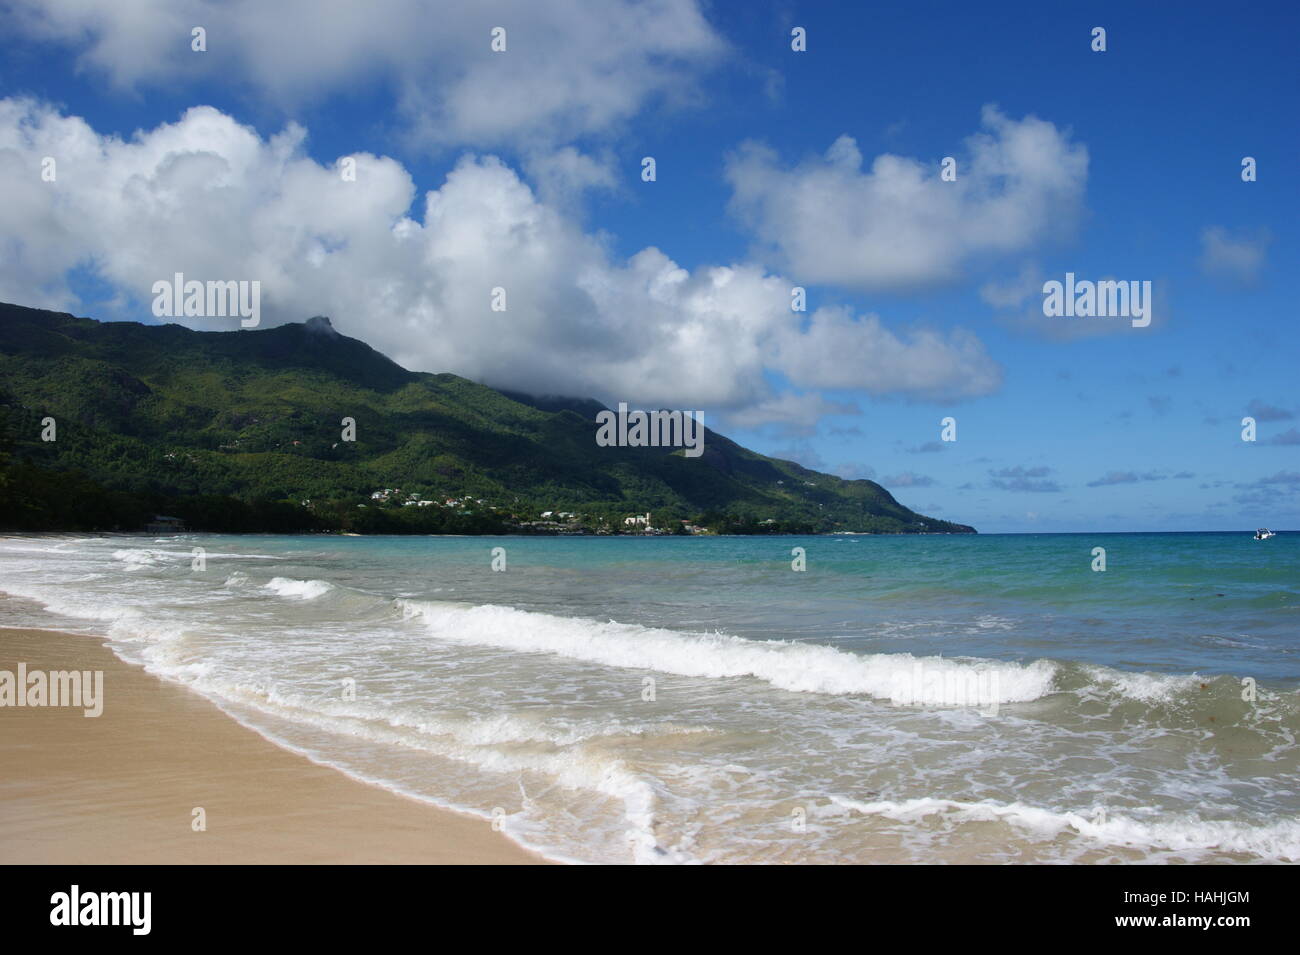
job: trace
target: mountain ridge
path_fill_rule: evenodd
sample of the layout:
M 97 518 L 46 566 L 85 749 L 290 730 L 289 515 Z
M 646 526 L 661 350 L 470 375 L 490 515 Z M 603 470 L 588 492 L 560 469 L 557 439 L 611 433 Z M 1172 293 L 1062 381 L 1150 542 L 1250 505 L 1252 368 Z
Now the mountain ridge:
M 303 529 L 500 531 L 534 525 L 541 510 L 590 511 L 587 529 L 620 530 L 621 514 L 651 510 L 672 530 L 691 520 L 722 532 L 789 531 L 812 532 L 973 533 L 973 528 L 916 514 L 874 481 L 845 479 L 758 454 L 706 427 L 703 454 L 690 460 L 671 448 L 598 448 L 594 415 L 605 406 L 592 398 L 532 395 L 484 386 L 453 374 L 409 371 L 363 341 L 341 334 L 325 316 L 263 329 L 200 331 L 177 325 L 110 322 L 0 303 L 0 406 L 7 411 L 14 468 L 78 475 L 108 493 L 134 495 L 140 506 L 204 509 L 199 499 L 223 499 L 233 508 L 278 505 L 312 512 Z M 369 496 L 387 487 L 439 504 L 380 517 L 356 511 L 394 511 Z M 477 500 L 479 513 L 446 515 L 445 500 Z M 57 440 L 40 441 L 40 420 L 55 420 Z M 344 418 L 355 422 L 356 441 L 343 440 Z M 198 527 L 214 519 L 179 514 Z

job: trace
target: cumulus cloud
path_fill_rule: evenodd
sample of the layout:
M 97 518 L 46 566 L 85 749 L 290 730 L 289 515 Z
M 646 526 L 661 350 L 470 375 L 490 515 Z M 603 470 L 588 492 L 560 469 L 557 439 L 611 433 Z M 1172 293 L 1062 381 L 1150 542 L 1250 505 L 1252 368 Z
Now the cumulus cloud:
M 1019 309 L 1032 300 L 1034 305 L 1041 306 L 1042 301 L 1044 278 L 1041 270 L 1035 263 L 1025 263 L 1017 274 L 1011 278 L 990 281 L 981 286 L 979 293 L 982 300 L 996 309 Z
M 439 188 L 419 196 L 408 170 L 391 158 L 357 154 L 355 182 L 304 153 L 305 130 L 296 124 L 267 139 L 210 106 L 190 109 L 178 120 L 123 140 L 29 100 L 0 99 L 0 233 L 7 243 L 0 261 L 0 300 L 71 309 L 77 304 L 67 284 L 68 270 L 84 266 L 122 296 L 124 317 L 144 317 L 154 282 L 180 272 L 192 280 L 259 280 L 265 325 L 329 314 L 341 332 L 363 339 L 412 369 L 445 371 L 534 393 L 563 393 L 705 411 L 746 413 L 748 425 L 767 420 L 799 425 L 821 414 L 846 413 L 846 406 L 815 397 L 786 395 L 771 384 L 774 374 L 796 389 L 844 388 L 913 398 L 978 395 L 997 389 L 1002 371 L 969 332 L 890 331 L 877 316 L 824 308 L 805 319 L 789 310 L 789 280 L 752 264 L 705 266 L 689 271 L 653 246 L 625 259 L 612 256 L 603 237 L 586 233 L 572 216 L 542 200 L 514 170 L 493 155 L 464 155 Z M 40 163 L 46 155 L 58 160 L 56 182 L 40 182 Z M 196 328 L 232 328 L 230 321 L 178 318 Z M 493 288 L 506 290 L 506 311 L 491 309 Z
M 754 231 L 763 249 L 804 282 L 826 282 L 866 289 L 896 289 L 948 282 L 961 277 L 974 260 L 1018 253 L 1071 227 L 1077 216 L 1087 178 L 1088 152 L 1054 125 L 1031 116 L 1018 121 L 987 105 L 982 112 L 982 131 L 967 139 L 955 182 L 941 181 L 938 163 L 887 154 L 877 156 L 866 171 L 856 141 L 845 134 L 835 141 L 824 155 L 785 169 L 773 149 L 754 142 L 744 144 L 728 161 L 726 175 L 734 191 L 731 210 Z
M 1002 371 L 972 333 L 958 329 L 946 334 L 921 328 L 903 336 L 886 329 L 877 315 L 858 316 L 842 307 L 823 307 L 812 314 L 804 330 L 787 325 L 775 338 L 777 361 L 791 381 L 801 387 L 836 389 L 859 389 L 875 394 L 898 393 L 917 398 L 952 400 L 992 393 L 1002 385 Z
M 133 0 L 103 4 L 74 0 L 13 0 L 7 26 L 28 38 L 75 49 L 79 68 L 102 76 L 119 89 L 182 84 L 215 77 L 246 92 L 251 100 L 289 109 L 331 94 L 382 84 L 393 91 L 411 137 L 435 145 L 542 147 L 603 131 L 630 118 L 652 99 L 688 99 L 698 75 L 725 52 L 726 44 L 706 20 L 696 0 L 607 0 L 596 11 L 580 0 L 483 0 L 449 9 L 420 0 L 368 0 L 364 3 L 324 3 L 314 0 Z M 191 51 L 191 30 L 198 25 L 207 30 L 207 52 Z M 494 27 L 506 29 L 506 52 L 493 52 L 490 44 Z
M 1232 234 L 1219 225 L 1204 228 L 1201 233 L 1202 253 L 1199 260 L 1199 267 L 1208 275 L 1244 285 L 1254 284 L 1263 266 L 1271 235 L 1265 230 L 1252 234 Z
M 553 150 L 530 152 L 525 159 L 525 170 L 533 182 L 537 184 L 538 195 L 543 203 L 571 211 L 578 209 L 578 202 L 588 191 L 593 189 L 612 190 L 617 186 L 613 160 L 608 154 L 599 159 L 581 152 L 571 145 Z
M 746 428 L 771 427 L 780 435 L 806 437 L 813 434 L 822 418 L 835 415 L 861 415 L 861 409 L 855 403 L 831 401 L 813 393 L 784 392 L 728 414 L 728 421 L 732 426 Z

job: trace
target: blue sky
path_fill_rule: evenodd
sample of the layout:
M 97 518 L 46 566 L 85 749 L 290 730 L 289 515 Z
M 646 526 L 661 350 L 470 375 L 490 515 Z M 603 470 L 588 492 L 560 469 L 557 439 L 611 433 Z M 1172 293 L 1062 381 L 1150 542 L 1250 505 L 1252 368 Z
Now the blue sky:
M 188 0 L 87 16 L 79 4 L 7 4 L 0 36 L 0 161 L 28 171 L 46 154 L 62 159 L 56 200 L 8 200 L 0 225 L 16 256 L 0 272 L 0 298 L 106 318 L 150 320 L 147 276 L 216 269 L 263 280 L 271 322 L 319 312 L 413 368 L 456 372 L 493 383 L 692 408 L 741 444 L 847 476 L 873 476 L 914 509 L 993 531 L 1175 530 L 1300 527 L 1300 416 L 1293 280 L 1297 256 L 1297 9 L 1288 4 L 1019 4 L 884 3 L 610 4 L 604 26 L 569 5 L 496 3 L 436 18 L 403 0 L 377 4 L 364 25 L 327 6 L 285 3 L 282 17 Z M 1154 322 L 1043 317 L 1041 282 L 1065 275 L 1152 281 Z M 507 328 L 468 306 L 496 276 L 525 301 Z M 385 156 L 343 202 L 326 179 L 340 155 Z M 917 202 L 888 198 L 903 180 L 872 165 L 884 154 L 918 172 Z M 935 178 L 942 157 L 958 159 L 959 201 Z M 800 204 L 824 181 L 844 184 L 829 204 Z M 102 214 L 104 239 L 59 240 L 80 221 L 91 231 Z M 510 48 L 490 60 L 487 32 L 505 24 Z M 385 251 L 399 217 L 421 238 Z M 209 51 L 189 50 L 190 24 L 207 24 Z M 808 289 L 808 312 L 788 311 L 790 286 Z M 1242 442 L 1240 418 L 1254 411 L 1259 440 Z M 994 143 L 981 178 L 973 135 Z M 957 441 L 940 443 L 940 418 L 957 418 Z M 291 163 L 273 144 L 298 127 Z M 807 28 L 807 52 L 789 49 L 794 26 Z M 1258 181 L 1241 181 L 1243 156 L 1258 160 Z M 641 182 L 641 157 L 655 157 L 657 181 Z M 1106 28 L 1106 52 L 1089 49 L 1094 26 Z M 196 208 L 188 233 L 169 232 Z

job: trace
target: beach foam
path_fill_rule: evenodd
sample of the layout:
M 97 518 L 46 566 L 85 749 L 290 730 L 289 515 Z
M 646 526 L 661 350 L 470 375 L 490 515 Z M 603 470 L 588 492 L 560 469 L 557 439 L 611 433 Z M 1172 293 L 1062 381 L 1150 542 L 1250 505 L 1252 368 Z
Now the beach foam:
M 305 600 L 311 600 L 322 596 L 334 589 L 333 585 L 326 581 L 320 580 L 298 580 L 280 577 L 274 577 L 263 588 L 280 596 Z
M 1205 820 L 1194 814 L 1156 821 L 1136 817 L 1139 811 L 1151 817 L 1160 812 L 1154 807 L 1118 812 L 1104 812 L 1098 807 L 1085 811 L 1057 811 L 1020 803 L 970 802 L 928 797 L 908 800 L 864 802 L 832 796 L 832 803 L 864 815 L 877 815 L 904 822 L 928 821 L 943 828 L 966 823 L 1000 821 L 1039 841 L 1049 842 L 1065 833 L 1111 845 L 1188 852 L 1212 851 L 1241 853 L 1281 862 L 1300 861 L 1300 821 L 1284 820 L 1261 826 L 1222 820 Z
M 720 633 L 686 633 L 637 625 L 549 615 L 492 605 L 468 606 L 401 599 L 397 603 L 407 617 L 418 618 L 437 639 L 532 653 L 546 653 L 603 665 L 714 679 L 752 677 L 786 691 L 833 694 L 862 694 L 881 699 L 898 699 L 900 687 L 910 683 L 919 666 L 942 677 L 996 676 L 983 684 L 998 691 L 995 698 L 979 702 L 1013 703 L 1039 699 L 1053 691 L 1054 665 L 1042 660 L 1026 665 L 935 657 L 918 658 L 909 653 L 860 655 L 817 644 L 752 640 Z

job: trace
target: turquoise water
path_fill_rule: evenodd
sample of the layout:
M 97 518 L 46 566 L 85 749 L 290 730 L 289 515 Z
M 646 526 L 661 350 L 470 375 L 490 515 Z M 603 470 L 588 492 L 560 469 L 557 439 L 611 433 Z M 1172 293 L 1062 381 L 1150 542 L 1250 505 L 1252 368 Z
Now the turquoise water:
M 39 537 L 0 541 L 0 621 L 110 634 L 117 653 L 202 693 L 269 738 L 365 780 L 493 820 L 510 836 L 557 859 L 612 862 L 1293 861 L 1300 858 L 1300 533 L 1259 542 L 1246 533 L 884 537 L 638 538 Z M 1095 547 L 1105 548 L 1105 572 L 1093 571 Z M 806 570 L 791 569 L 799 548 Z
M 956 653 L 1009 660 L 1030 660 L 1041 656 L 1156 672 L 1240 673 L 1300 688 L 1300 534 L 1284 534 L 1260 543 L 1247 534 L 1165 534 L 663 538 L 481 538 L 423 539 L 352 539 L 349 548 L 331 553 L 361 575 L 385 573 L 391 560 L 404 561 L 416 578 L 475 602 L 504 601 L 522 609 L 596 616 L 653 626 L 714 629 L 757 639 L 809 639 L 871 652 Z M 489 574 L 491 548 L 507 548 L 507 574 Z M 1094 546 L 1106 549 L 1106 571 L 1092 571 Z M 794 547 L 804 548 L 807 571 L 792 571 Z

